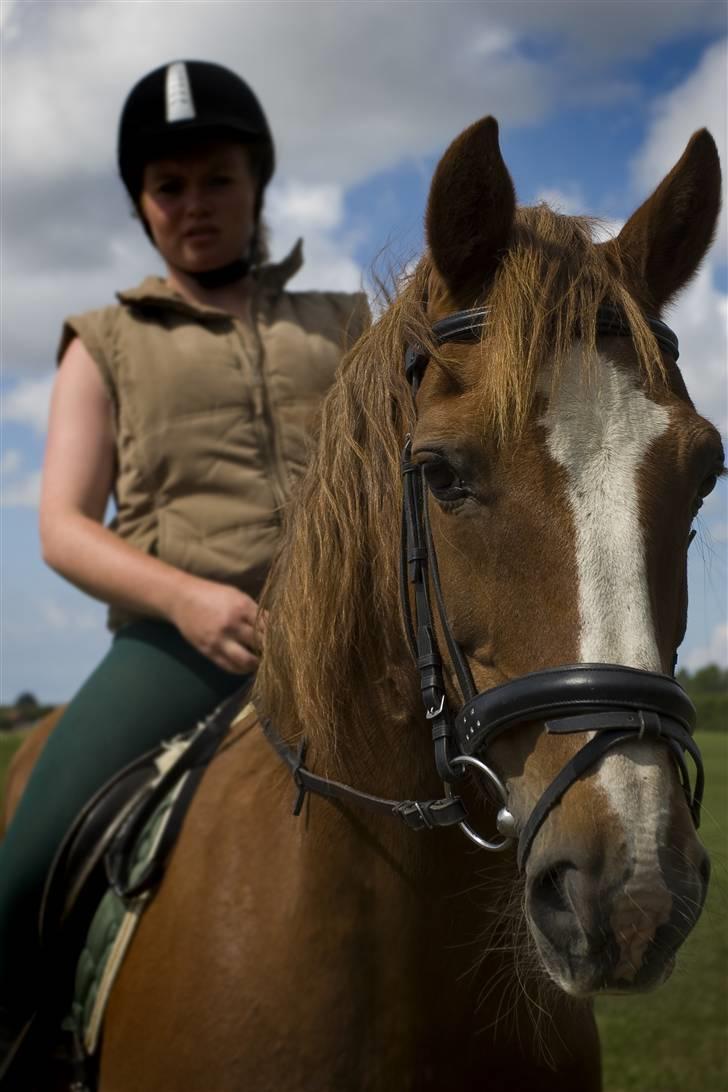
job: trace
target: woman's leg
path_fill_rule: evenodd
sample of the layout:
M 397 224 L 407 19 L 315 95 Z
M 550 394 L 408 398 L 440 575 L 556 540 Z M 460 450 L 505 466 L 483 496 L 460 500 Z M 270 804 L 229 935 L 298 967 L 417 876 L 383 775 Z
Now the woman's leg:
M 0 848 L 0 1008 L 23 1010 L 32 1005 L 36 990 L 38 949 L 37 926 L 38 909 L 47 872 L 63 836 L 85 802 L 121 768 L 163 740 L 188 729 L 244 683 L 244 678 L 226 673 L 191 647 L 171 625 L 149 621 L 130 625 L 118 633 L 107 656 L 76 695 L 50 737 L 32 773 L 19 806 Z

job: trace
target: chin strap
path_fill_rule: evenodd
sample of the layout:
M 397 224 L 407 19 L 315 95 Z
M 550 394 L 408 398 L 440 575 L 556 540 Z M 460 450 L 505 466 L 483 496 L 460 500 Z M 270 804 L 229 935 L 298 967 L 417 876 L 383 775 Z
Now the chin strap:
M 214 289 L 226 286 L 241 280 L 251 272 L 252 264 L 250 257 L 236 259 L 236 260 L 216 269 L 200 271 L 181 270 L 186 276 L 194 280 L 204 289 Z

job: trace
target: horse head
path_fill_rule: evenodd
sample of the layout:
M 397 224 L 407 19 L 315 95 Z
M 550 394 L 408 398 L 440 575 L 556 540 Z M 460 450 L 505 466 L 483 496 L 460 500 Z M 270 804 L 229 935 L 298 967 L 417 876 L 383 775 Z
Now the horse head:
M 706 130 L 694 135 L 680 161 L 612 241 L 597 243 L 588 222 L 542 208 L 517 208 L 511 179 L 501 156 L 496 122 L 490 117 L 472 126 L 453 143 L 437 167 L 428 201 L 427 228 L 430 255 L 419 270 L 427 317 L 435 332 L 452 313 L 480 316 L 477 338 L 442 337 L 417 350 L 428 364 L 420 376 L 411 444 L 411 462 L 423 468 L 431 533 L 448 627 L 481 695 L 520 677 L 550 682 L 549 669 L 594 663 L 596 684 L 617 664 L 638 674 L 613 672 L 614 691 L 670 674 L 686 621 L 686 561 L 692 521 L 724 465 L 718 432 L 692 407 L 659 316 L 663 308 L 694 274 L 711 242 L 719 209 L 720 171 L 714 143 Z M 668 976 L 675 952 L 699 916 L 708 883 L 708 865 L 678 773 L 675 744 L 662 736 L 639 730 L 596 756 L 544 810 L 523 861 L 528 924 L 548 974 L 569 994 L 649 988 Z M 543 795 L 594 735 L 601 707 L 597 700 L 575 730 L 545 731 L 543 717 L 526 715 L 490 739 L 484 759 L 505 784 L 511 824 L 522 832 Z M 585 680 L 584 669 L 565 681 Z
M 308 761 L 322 773 L 389 795 L 437 795 L 428 719 L 435 738 L 437 769 L 453 796 L 481 770 L 502 796 L 501 830 L 517 839 L 528 926 L 548 975 L 572 996 L 651 987 L 668 975 L 675 951 L 696 921 L 705 897 L 709 866 L 695 831 L 700 799 L 700 757 L 690 735 L 695 711 L 670 673 L 686 619 L 686 558 L 693 516 L 724 466 L 719 436 L 693 408 L 676 365 L 677 339 L 660 319 L 661 310 L 694 273 L 710 244 L 718 212 L 720 172 L 715 146 L 707 131 L 694 136 L 681 160 L 613 241 L 598 243 L 590 222 L 541 207 L 517 209 L 512 182 L 500 154 L 496 122 L 488 117 L 454 141 L 435 171 L 426 218 L 428 249 L 396 298 L 346 358 L 323 409 L 318 447 L 299 489 L 269 589 L 266 651 L 256 686 L 256 702 L 286 739 L 308 736 Z M 699 763 L 692 790 L 685 753 Z M 399 544 L 404 492 L 404 557 Z M 419 687 L 408 644 L 422 672 Z

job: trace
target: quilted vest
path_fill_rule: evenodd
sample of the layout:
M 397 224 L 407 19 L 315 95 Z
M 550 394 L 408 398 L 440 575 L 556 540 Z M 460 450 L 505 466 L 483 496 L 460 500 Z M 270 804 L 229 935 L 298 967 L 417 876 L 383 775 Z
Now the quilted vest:
M 157 277 L 148 277 L 139 287 L 118 294 L 119 304 L 66 319 L 59 349 L 59 360 L 73 337 L 78 336 L 98 366 L 113 405 L 117 461 L 112 529 L 130 544 L 174 566 L 204 578 L 235 585 L 257 599 L 278 542 L 283 511 L 295 482 L 307 465 L 317 413 L 343 353 L 369 323 L 366 295 L 328 292 L 289 292 L 283 286 L 302 264 L 300 241 L 284 262 L 262 268 L 255 284 L 252 326 L 216 308 L 189 303 Z M 108 619 L 111 630 L 135 618 L 127 612 L 112 606 Z

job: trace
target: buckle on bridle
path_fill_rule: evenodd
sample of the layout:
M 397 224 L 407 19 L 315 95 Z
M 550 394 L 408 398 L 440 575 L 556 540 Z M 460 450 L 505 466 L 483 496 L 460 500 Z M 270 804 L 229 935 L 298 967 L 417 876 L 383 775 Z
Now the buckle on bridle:
M 426 709 L 425 716 L 427 720 L 432 720 L 439 716 L 443 712 L 445 701 L 444 692 L 441 696 L 439 706 L 435 707 L 433 706 Z

